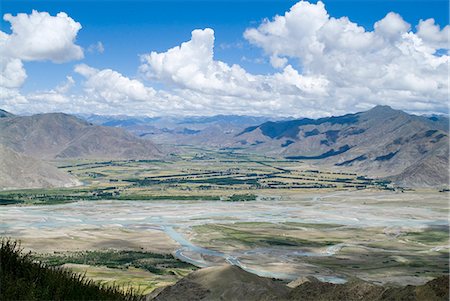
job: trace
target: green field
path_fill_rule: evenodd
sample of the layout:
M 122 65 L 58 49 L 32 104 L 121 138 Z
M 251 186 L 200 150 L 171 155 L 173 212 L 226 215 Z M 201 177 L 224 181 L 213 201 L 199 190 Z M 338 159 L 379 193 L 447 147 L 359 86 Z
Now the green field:
M 124 250 L 104 250 L 102 251 L 66 252 L 58 252 L 50 254 L 35 254 L 31 257 L 36 261 L 51 267 L 65 266 L 75 271 L 82 273 L 86 273 L 90 278 L 107 285 L 117 285 L 121 288 L 127 289 L 131 287 L 140 294 L 146 294 L 161 286 L 172 284 L 197 268 L 190 264 L 180 261 L 170 254 L 155 253 L 142 251 Z
M 393 190 L 387 181 L 375 180 L 349 173 L 341 173 L 312 169 L 300 161 L 279 160 L 261 156 L 237 154 L 230 152 L 197 151 L 188 149 L 188 152 L 182 155 L 173 156 L 170 160 L 140 160 L 102 161 L 82 160 L 53 162 L 61 169 L 77 177 L 84 185 L 79 187 L 52 189 L 32 189 L 0 192 L 0 204 L 40 204 L 44 205 L 61 204 L 81 200 L 200 200 L 224 200 L 235 201 L 256 199 L 252 196 L 277 194 L 284 191 L 321 191 L 374 189 L 381 190 Z
M 237 222 L 232 224 L 207 224 L 193 227 L 195 242 L 207 248 L 215 249 L 219 246 L 226 246 L 228 252 L 241 252 L 254 249 L 269 248 L 287 254 L 303 251 L 305 255 L 298 257 L 292 255 L 292 265 L 304 263 L 314 266 L 316 270 L 332 270 L 336 273 L 350 278 L 356 275 L 374 281 L 378 278 L 382 277 L 395 279 L 395 276 L 411 275 L 411 277 L 436 277 L 440 275 L 449 273 L 449 258 L 448 249 L 443 248 L 440 250 L 436 247 L 449 244 L 449 228 L 444 226 L 426 228 L 419 232 L 405 230 L 394 238 L 386 234 L 384 227 L 351 227 L 335 224 L 311 224 L 303 223 Z M 336 251 L 328 247 L 341 245 Z M 307 253 L 316 254 L 322 254 L 322 256 L 311 256 Z

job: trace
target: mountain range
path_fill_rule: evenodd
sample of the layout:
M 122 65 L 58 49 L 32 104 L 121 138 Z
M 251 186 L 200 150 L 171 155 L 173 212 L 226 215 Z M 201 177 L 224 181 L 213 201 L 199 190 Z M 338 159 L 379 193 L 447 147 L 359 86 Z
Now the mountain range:
M 16 116 L 5 111 L 0 110 L 0 144 L 14 152 L 38 160 L 52 160 L 78 158 L 85 159 L 151 159 L 165 156 L 169 149 L 173 151 L 177 145 L 187 145 L 235 152 L 261 154 L 328 169 L 356 173 L 369 177 L 386 179 L 404 187 L 447 187 L 449 183 L 449 120 L 447 116 L 416 116 L 385 106 L 377 106 L 367 111 L 339 116 L 326 117 L 317 119 L 303 118 L 299 119 L 222 115 L 207 117 L 157 117 L 101 116 L 97 115 L 77 116 L 60 113 L 39 114 L 30 116 Z
M 294 160 L 307 161 L 315 165 L 335 169 L 355 172 L 374 177 L 386 177 L 401 185 L 410 186 L 434 186 L 448 183 L 449 131 L 448 126 L 449 122 L 447 117 L 428 117 L 411 115 L 399 110 L 395 110 L 387 106 L 377 106 L 370 110 L 363 112 L 341 116 L 316 119 L 303 119 L 275 122 L 267 122 L 257 126 L 247 128 L 237 135 L 231 146 L 243 149 L 247 152 L 262 153 Z
M 421 116 L 413 115 L 385 106 L 377 106 L 367 111 L 351 114 L 313 119 L 308 118 L 294 119 L 290 118 L 278 119 L 243 116 L 181 117 L 141 118 L 121 116 L 91 116 L 89 120 L 95 120 L 103 125 L 123 128 L 143 138 L 148 139 L 160 144 L 188 145 L 227 150 L 237 152 L 252 153 L 306 162 L 317 167 L 356 173 L 375 178 L 384 178 L 402 186 L 434 186 L 448 185 L 449 181 L 448 163 L 449 151 L 449 120 L 447 116 L 436 115 L 432 116 Z
M 192 145 L 205 147 L 218 148 L 223 146 L 224 141 L 229 141 L 246 127 L 257 125 L 269 121 L 287 119 L 262 117 L 231 115 L 201 116 L 173 117 L 156 117 L 152 118 L 135 116 L 131 117 L 122 115 L 114 116 L 88 115 L 80 115 L 81 118 L 98 125 L 116 127 L 124 129 L 134 134 L 139 137 L 150 140 L 158 144 L 171 145 Z

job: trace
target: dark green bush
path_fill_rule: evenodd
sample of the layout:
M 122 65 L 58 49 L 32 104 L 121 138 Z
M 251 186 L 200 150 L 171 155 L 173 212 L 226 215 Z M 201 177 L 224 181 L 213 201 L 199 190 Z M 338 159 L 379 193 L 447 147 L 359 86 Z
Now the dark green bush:
M 18 243 L 9 239 L 2 239 L 0 253 L 0 300 L 122 300 L 129 301 L 139 300 L 143 299 L 130 288 L 128 288 L 125 293 L 116 286 L 101 285 L 88 279 L 83 275 L 78 274 L 62 268 L 49 267 L 44 264 L 34 261 L 28 252 L 28 254 L 24 254 Z

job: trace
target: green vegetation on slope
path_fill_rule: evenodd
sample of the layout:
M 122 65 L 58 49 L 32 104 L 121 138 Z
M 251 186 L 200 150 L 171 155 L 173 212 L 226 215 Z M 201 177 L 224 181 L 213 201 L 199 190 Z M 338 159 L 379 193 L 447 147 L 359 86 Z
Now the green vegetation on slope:
M 86 278 L 82 275 L 74 273 L 64 269 L 47 267 L 45 264 L 33 261 L 29 254 L 24 254 L 17 243 L 6 239 L 2 239 L 0 251 L 0 277 L 1 281 L 0 300 L 141 300 L 130 288 L 125 294 L 116 286 L 112 286 L 100 285 Z
M 38 260 L 50 266 L 59 266 L 67 263 L 82 264 L 93 266 L 105 266 L 109 268 L 115 268 L 122 269 L 132 267 L 143 269 L 155 274 L 161 275 L 168 274 L 176 274 L 184 271 L 185 270 L 190 271 L 196 269 L 196 267 L 176 259 L 172 254 L 163 254 L 147 252 L 122 250 L 120 251 L 91 251 L 71 253 L 64 253 L 48 255 L 33 256 Z

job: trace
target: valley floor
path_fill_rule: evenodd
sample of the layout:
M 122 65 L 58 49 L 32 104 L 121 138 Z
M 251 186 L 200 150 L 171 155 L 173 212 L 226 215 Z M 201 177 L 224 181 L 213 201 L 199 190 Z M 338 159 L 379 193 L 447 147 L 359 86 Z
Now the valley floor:
M 197 267 L 213 266 L 229 262 L 257 275 L 282 279 L 287 282 L 302 276 L 314 276 L 321 280 L 340 283 L 356 277 L 375 283 L 422 284 L 435 277 L 449 274 L 448 193 L 375 191 L 363 190 L 359 191 L 331 191 L 324 193 L 281 191 L 277 194 L 257 194 L 255 200 L 241 202 L 193 200 L 147 200 L 125 201 L 119 200 L 77 201 L 49 206 L 33 205 L 10 205 L 0 207 L 0 236 L 22 240 L 22 246 L 34 253 L 37 259 L 52 265 L 64 265 L 76 271 L 87 271 L 87 276 L 102 282 L 131 283 L 146 293 L 156 288 L 173 283 Z

